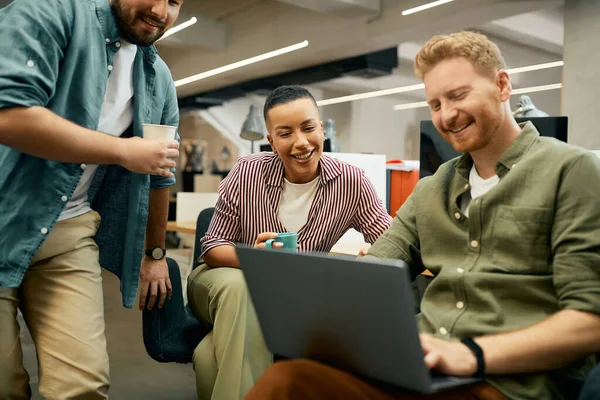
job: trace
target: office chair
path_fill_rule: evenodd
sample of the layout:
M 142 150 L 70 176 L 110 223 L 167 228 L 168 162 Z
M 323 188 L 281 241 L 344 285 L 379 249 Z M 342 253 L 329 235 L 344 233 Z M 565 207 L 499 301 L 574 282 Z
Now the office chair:
M 171 300 L 167 300 L 162 310 L 156 307 L 151 310 L 143 309 L 143 338 L 145 347 L 149 355 L 156 361 L 165 363 L 169 362 L 188 363 L 192 361 L 192 356 L 195 348 L 203 338 L 213 328 L 202 325 L 193 314 L 189 306 L 184 304 L 181 276 L 179 266 L 175 260 L 167 258 L 169 273 L 173 291 Z M 200 248 L 199 241 L 206 234 L 215 209 L 211 207 L 203 210 L 199 215 L 197 220 L 193 260 L 193 269 L 199 265 Z

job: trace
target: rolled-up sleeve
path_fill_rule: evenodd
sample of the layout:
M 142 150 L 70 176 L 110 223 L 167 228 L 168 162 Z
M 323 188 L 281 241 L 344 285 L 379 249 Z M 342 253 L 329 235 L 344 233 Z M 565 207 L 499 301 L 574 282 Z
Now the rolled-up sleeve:
M 366 242 L 373 244 L 382 233 L 389 228 L 392 219 L 385 209 L 381 200 L 378 196 L 373 185 L 363 172 L 361 173 L 360 192 L 360 197 L 358 207 L 353 220 L 353 228 L 362 233 Z
M 555 288 L 561 309 L 572 309 L 600 314 L 600 159 L 591 153 L 584 153 L 567 166 L 557 195 L 556 210 L 551 236 L 551 242 L 553 257 L 553 275 Z
M 167 82 L 168 86 L 166 92 L 166 98 L 161 121 L 162 125 L 174 126 L 179 127 L 179 109 L 177 99 L 176 90 L 171 77 L 170 76 Z M 172 167 L 171 172 L 173 172 L 174 176 L 169 178 L 156 175 L 151 175 L 150 187 L 153 189 L 162 189 L 174 185 L 176 181 L 175 175 L 176 169 Z M 180 142 L 180 137 L 177 128 L 174 139 Z
M 239 186 L 240 166 L 238 161 L 234 166 L 227 176 L 219 186 L 219 198 L 215 207 L 215 211 L 206 234 L 200 241 L 201 247 L 201 258 L 210 250 L 216 247 L 224 245 L 235 246 L 240 239 L 241 230 L 240 219 L 240 203 Z
M 17 0 L 0 11 L 0 88 L 0 109 L 19 107 L 46 106 L 54 94 L 62 60 L 69 43 L 73 21 L 73 11 L 70 6 L 61 0 Z
M 417 228 L 416 213 L 416 205 L 418 193 L 423 181 L 423 180 L 418 183 L 413 192 L 397 212 L 395 217 L 392 221 L 390 228 L 379 237 L 371 247 L 367 253 L 367 257 L 372 257 L 394 259 L 400 259 L 406 262 L 410 266 L 412 278 L 423 272 L 425 268 L 422 263 L 420 248 L 420 242 Z

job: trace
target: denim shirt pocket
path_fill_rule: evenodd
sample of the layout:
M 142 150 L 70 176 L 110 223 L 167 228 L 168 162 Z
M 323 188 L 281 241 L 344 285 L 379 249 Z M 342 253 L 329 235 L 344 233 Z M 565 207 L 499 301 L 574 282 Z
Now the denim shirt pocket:
M 492 259 L 495 265 L 509 273 L 517 273 L 527 275 L 542 275 L 550 273 L 552 257 L 550 245 L 550 236 L 552 224 L 552 210 L 549 208 L 500 205 L 497 209 L 492 228 Z

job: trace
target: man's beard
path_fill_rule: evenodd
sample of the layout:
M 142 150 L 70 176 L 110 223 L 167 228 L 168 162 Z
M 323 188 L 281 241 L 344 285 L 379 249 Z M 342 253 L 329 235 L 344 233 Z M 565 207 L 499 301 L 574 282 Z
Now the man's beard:
M 149 46 L 162 37 L 165 32 L 164 28 L 154 34 L 141 35 L 133 29 L 133 25 L 136 21 L 137 15 L 130 21 L 127 21 L 127 12 L 123 7 L 120 0 L 113 0 L 111 3 L 111 7 L 112 13 L 117 25 L 121 38 L 130 43 L 140 46 Z

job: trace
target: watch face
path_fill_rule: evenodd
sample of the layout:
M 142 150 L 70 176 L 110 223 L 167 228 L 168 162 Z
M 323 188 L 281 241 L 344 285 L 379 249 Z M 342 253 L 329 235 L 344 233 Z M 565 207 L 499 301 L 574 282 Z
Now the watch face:
M 156 248 L 152 250 L 152 257 L 157 260 L 159 260 L 163 257 L 164 251 L 160 248 Z

